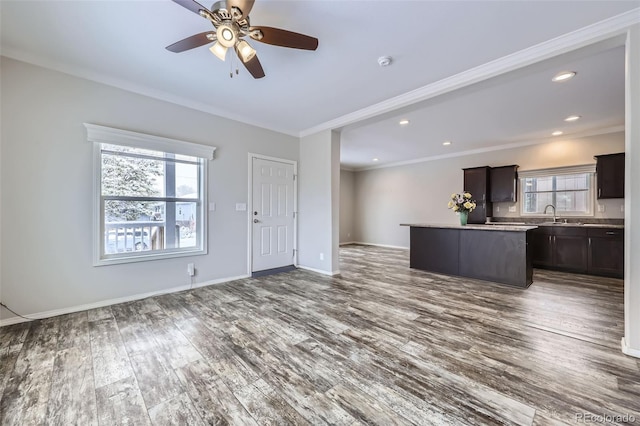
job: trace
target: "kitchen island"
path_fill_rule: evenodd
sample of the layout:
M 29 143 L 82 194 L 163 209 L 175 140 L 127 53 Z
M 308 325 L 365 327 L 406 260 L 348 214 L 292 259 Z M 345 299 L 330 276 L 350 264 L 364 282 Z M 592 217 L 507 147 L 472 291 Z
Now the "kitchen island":
M 410 227 L 410 267 L 431 272 L 480 279 L 526 288 L 532 283 L 533 272 L 532 265 L 532 254 L 530 246 L 531 232 L 538 226 L 492 225 L 473 225 L 401 224 Z

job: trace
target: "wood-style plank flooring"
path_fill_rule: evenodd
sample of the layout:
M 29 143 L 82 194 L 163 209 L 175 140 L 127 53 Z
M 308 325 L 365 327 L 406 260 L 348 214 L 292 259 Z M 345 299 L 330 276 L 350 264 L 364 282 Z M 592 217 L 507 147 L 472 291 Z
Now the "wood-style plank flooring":
M 623 333 L 623 281 L 535 270 L 534 284 L 526 290 L 474 280 L 449 277 L 409 269 L 407 251 L 353 245 L 341 248 L 341 276 L 332 278 L 301 270 L 235 282 L 0 328 L 0 425 L 234 424 L 243 425 L 327 424 L 346 425 L 369 424 L 495 424 L 538 425 L 574 423 L 587 418 L 613 423 L 631 418 L 640 423 L 640 361 L 620 353 L 620 339 Z

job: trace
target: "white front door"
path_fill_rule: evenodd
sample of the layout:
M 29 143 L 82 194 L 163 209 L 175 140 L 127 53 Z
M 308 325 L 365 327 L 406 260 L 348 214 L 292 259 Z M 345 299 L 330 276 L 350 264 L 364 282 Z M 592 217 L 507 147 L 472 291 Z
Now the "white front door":
M 252 229 L 252 272 L 294 265 L 294 164 L 269 160 L 253 157 L 252 162 L 252 205 L 253 209 L 251 213 Z

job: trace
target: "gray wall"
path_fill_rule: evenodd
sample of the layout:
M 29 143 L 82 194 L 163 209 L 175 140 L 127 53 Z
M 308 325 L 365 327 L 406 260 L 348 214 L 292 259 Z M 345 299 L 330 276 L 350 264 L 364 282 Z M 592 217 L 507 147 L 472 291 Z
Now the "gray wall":
M 355 175 L 354 171 L 340 170 L 340 226 L 339 239 L 340 243 L 354 242 L 355 218 Z
M 340 141 L 337 133 L 328 130 L 301 138 L 300 142 L 299 203 L 299 217 L 298 224 L 299 234 L 298 245 L 299 251 L 298 262 L 299 266 L 314 270 L 326 274 L 334 274 L 339 272 L 338 248 L 339 240 L 339 226 L 340 178 L 339 159 Z
M 2 57 L 1 66 L 1 114 L 2 125 L 0 182 L 1 186 L 1 253 L 0 294 L 2 301 L 21 313 L 30 314 L 63 309 L 188 285 L 190 280 L 186 272 L 186 263 L 195 262 L 197 283 L 247 275 L 247 212 L 235 212 L 235 203 L 246 203 L 248 194 L 248 152 L 293 160 L 299 159 L 299 139 L 226 119 Z M 85 122 L 216 146 L 216 159 L 209 163 L 209 202 L 216 202 L 216 211 L 209 213 L 209 253 L 205 255 L 147 262 L 96 267 L 92 267 L 92 144 L 86 141 Z M 8 318 L 8 313 L 0 312 L 0 318 Z
M 456 224 L 459 217 L 446 207 L 450 194 L 463 190 L 463 168 L 488 165 L 493 166 L 518 164 L 521 170 L 528 170 L 595 163 L 594 155 L 618 152 L 624 152 L 624 132 L 577 139 L 563 139 L 549 143 L 412 164 L 357 172 L 355 178 L 356 203 L 355 230 L 355 241 L 376 244 L 404 247 L 409 247 L 409 231 L 407 227 L 400 227 L 399 223 L 418 223 L 423 222 L 449 224 Z M 599 200 L 598 203 L 605 205 L 606 213 L 596 213 L 596 218 L 623 218 L 625 213 L 620 210 L 625 200 Z M 506 216 L 510 203 L 499 203 L 499 215 Z

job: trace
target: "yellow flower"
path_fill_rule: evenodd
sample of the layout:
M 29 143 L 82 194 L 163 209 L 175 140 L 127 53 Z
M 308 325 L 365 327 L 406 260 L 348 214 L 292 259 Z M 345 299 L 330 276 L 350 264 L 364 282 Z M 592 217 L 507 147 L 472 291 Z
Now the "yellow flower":
M 472 203 L 468 201 L 463 204 L 463 206 L 468 210 L 469 210 L 473 208 L 473 203 Z
M 453 207 L 453 211 L 458 211 L 459 209 L 459 208 L 457 205 Z
M 464 193 L 464 198 L 469 199 L 471 199 L 472 195 L 471 194 L 467 192 L 468 193 Z
M 457 198 L 457 194 L 453 193 L 451 196 L 452 199 L 456 199 Z
M 454 202 L 453 201 L 449 201 L 448 204 L 448 208 L 450 209 L 454 206 Z

